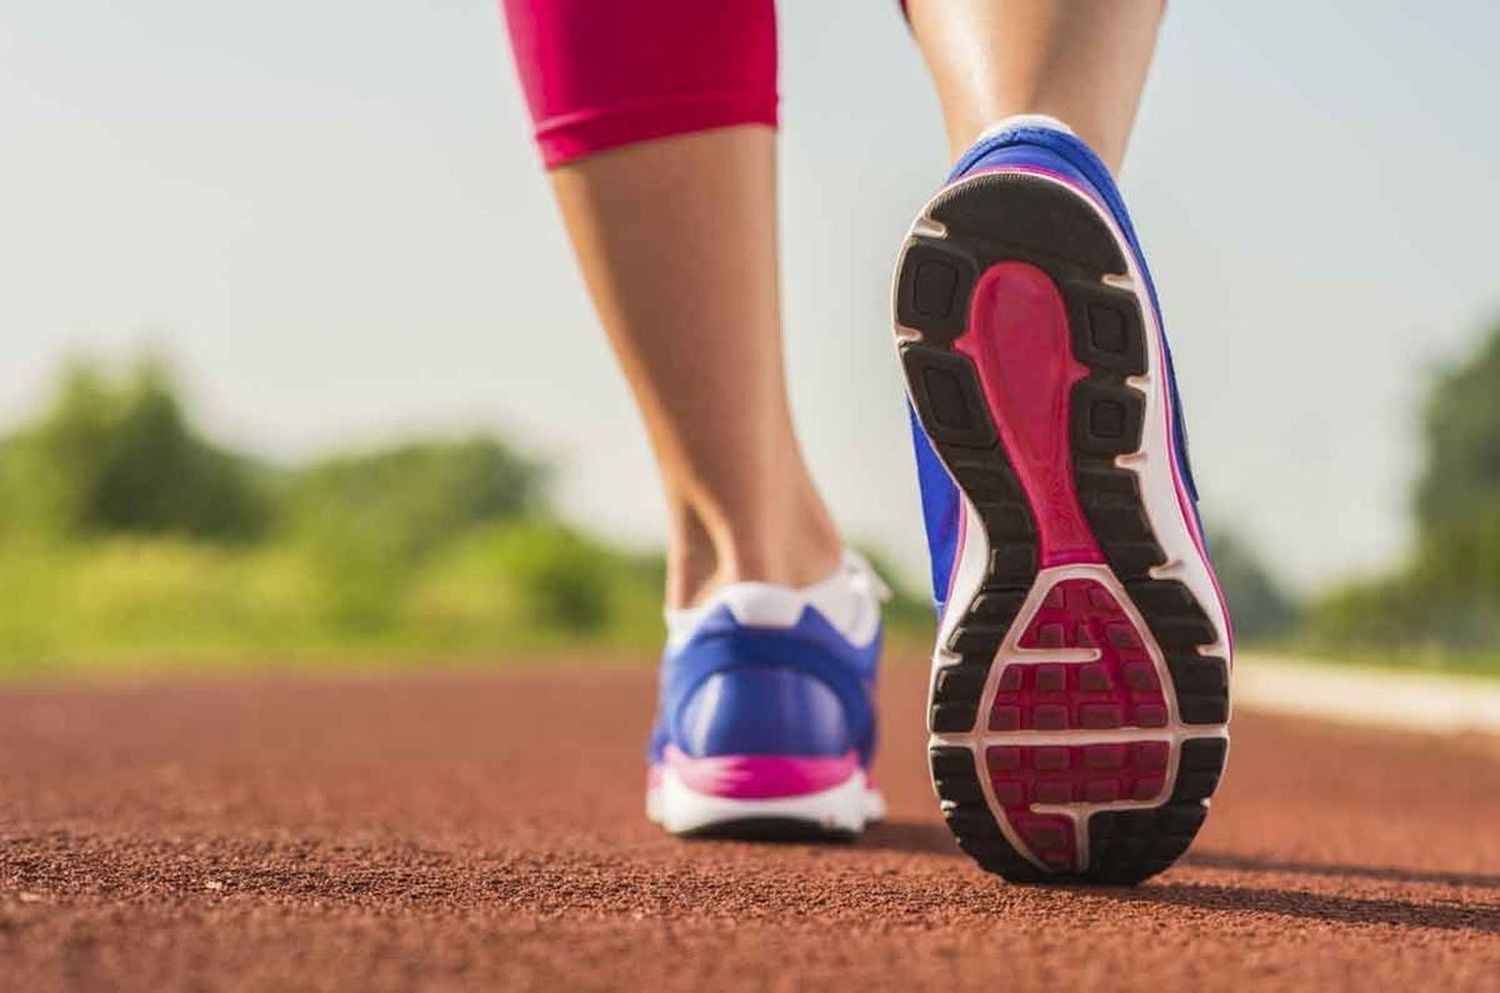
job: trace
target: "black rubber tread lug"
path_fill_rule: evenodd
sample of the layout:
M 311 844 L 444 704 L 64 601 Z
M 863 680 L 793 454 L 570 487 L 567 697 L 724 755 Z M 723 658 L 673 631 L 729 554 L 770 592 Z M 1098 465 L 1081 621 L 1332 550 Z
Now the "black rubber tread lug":
M 931 730 L 936 733 L 965 733 L 973 730 L 977 717 L 977 705 L 965 702 L 949 702 L 947 703 L 934 703 L 930 708 L 930 717 Z
M 1089 817 L 1090 861 L 1086 877 L 1089 881 L 1119 885 L 1134 885 L 1166 869 L 1184 853 L 1196 835 L 1206 815 L 1206 808 L 1197 800 L 1174 800 L 1162 806 L 1145 810 L 1101 811 Z
M 995 459 L 992 453 L 986 452 L 982 458 L 966 453 L 960 454 L 951 461 L 948 467 L 955 479 L 974 503 L 998 505 L 1015 504 L 1024 507 L 1025 496 L 1015 475 L 1004 461 Z
M 1015 882 L 1035 882 L 1045 878 L 1045 874 L 1016 850 L 1006 839 L 985 801 L 973 754 L 969 748 L 958 746 L 935 746 L 929 749 L 929 761 L 935 785 L 942 800 L 942 812 L 961 849 L 977 861 L 981 867 Z
M 1070 400 L 1071 437 L 1074 454 L 1113 456 L 1135 452 L 1140 449 L 1146 399 L 1141 392 L 1131 387 L 1089 378 L 1078 381 L 1072 389 Z
M 1177 694 L 1210 695 L 1227 696 L 1229 685 L 1227 664 L 1224 659 L 1183 652 L 1167 653 L 1166 662 Z
M 971 247 L 981 270 L 1001 258 L 1022 258 L 1044 267 L 1047 260 L 1076 270 L 1081 274 L 1126 273 L 1127 263 L 1106 223 L 1078 200 L 1078 195 L 1049 180 L 1013 173 L 998 173 L 974 178 L 943 193 L 933 203 L 929 215 L 948 229 L 947 241 Z
M 965 702 L 979 699 L 989 668 L 988 664 L 979 663 L 969 664 L 961 664 L 941 668 L 936 676 L 933 694 L 933 703 Z
M 996 434 L 972 364 L 966 356 L 922 345 L 909 344 L 902 348 L 901 355 L 916 409 L 925 431 L 940 447 L 945 444 L 985 449 L 992 448 L 996 442 Z
M 912 238 L 904 252 L 899 271 L 895 305 L 897 322 L 904 326 L 921 331 L 929 343 L 947 345 L 962 333 L 967 326 L 970 297 L 979 272 L 976 260 L 949 241 L 916 236 Z
M 1182 742 L 1180 751 L 1179 770 L 1199 772 L 1211 771 L 1218 775 L 1224 767 L 1228 749 L 1228 739 L 1220 737 L 1189 738 Z
M 1182 658 L 1180 651 L 1214 643 L 1217 638 L 1216 629 L 1187 586 L 1174 580 L 1143 579 L 1126 582 L 1126 588 L 1130 597 L 1145 618 L 1154 637 L 1164 652 Z
M 1196 617 L 1204 617 L 1203 611 L 1185 585 L 1177 581 L 1152 579 L 1128 583 L 1127 588 L 1132 600 L 1143 613 L 1158 613 Z
M 1017 544 L 1027 542 L 1036 537 L 1030 514 L 1014 504 L 989 504 L 976 502 L 976 508 L 985 525 L 986 531 L 997 544 Z
M 973 777 L 975 769 L 972 752 L 969 748 L 956 746 L 934 746 L 929 749 L 929 764 L 934 779 L 944 779 L 967 775 Z
M 1179 714 L 1183 723 L 1195 725 L 1221 725 L 1227 722 L 1229 715 L 1229 707 L 1227 695 L 1221 694 L 1179 694 L 1178 699 Z
M 1068 307 L 1072 349 L 1076 360 L 1096 370 L 1104 370 L 1123 376 L 1143 376 L 1147 370 L 1147 355 L 1140 304 L 1134 293 L 1094 281 L 1074 280 L 1061 287 Z
M 1091 458 L 1085 460 L 1075 457 L 1075 485 L 1081 508 L 1113 571 L 1124 581 L 1147 578 L 1151 569 L 1165 563 L 1166 556 L 1151 530 L 1139 491 L 1139 482 L 1134 472 L 1116 467 L 1110 460 Z
M 1090 500 L 1103 503 L 1140 502 L 1139 483 L 1134 472 L 1116 467 L 1109 463 L 1079 465 L 1075 470 L 1075 481 L 1080 493 L 1080 499 L 1086 503 Z
M 1001 624 L 997 625 L 970 622 L 956 627 L 947 644 L 948 649 L 953 653 L 962 655 L 973 654 L 992 659 L 1007 631 L 1007 625 Z
M 1014 620 L 1026 598 L 1028 590 L 1021 587 L 1014 588 L 982 589 L 970 606 L 970 615 L 989 624 L 1008 626 Z
M 1220 774 L 1216 773 L 1199 772 L 1201 773 L 1184 773 L 1179 776 L 1172 795 L 1172 801 L 1203 800 L 1211 796 L 1217 787 Z
M 1036 543 L 1015 541 L 1000 544 L 992 541 L 988 578 L 992 581 L 1009 585 L 1017 585 L 1032 582 L 1038 570 L 1038 556 Z
M 1145 613 L 1149 627 L 1162 649 L 1168 651 L 1210 644 L 1216 637 L 1215 629 L 1206 617 L 1194 617 L 1182 615 L 1165 616 Z
M 1154 541 L 1103 543 L 1102 548 L 1111 562 L 1113 570 L 1122 578 L 1144 576 L 1149 575 L 1150 569 L 1164 564 L 1166 557 L 1162 549 Z
M 970 777 L 955 777 L 944 779 L 934 779 L 934 785 L 939 797 L 943 800 L 959 804 L 982 804 L 986 802 L 980 784 L 977 779 Z

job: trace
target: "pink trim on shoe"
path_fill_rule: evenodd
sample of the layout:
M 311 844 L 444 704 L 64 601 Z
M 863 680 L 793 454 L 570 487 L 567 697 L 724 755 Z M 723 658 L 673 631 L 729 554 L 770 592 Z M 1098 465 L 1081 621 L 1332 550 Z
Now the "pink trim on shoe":
M 688 788 L 700 794 L 737 799 L 761 799 L 799 796 L 823 791 L 844 784 L 855 774 L 859 766 L 857 753 L 852 750 L 843 756 L 819 757 L 758 755 L 690 757 L 668 744 L 664 754 L 666 768 L 675 773 Z

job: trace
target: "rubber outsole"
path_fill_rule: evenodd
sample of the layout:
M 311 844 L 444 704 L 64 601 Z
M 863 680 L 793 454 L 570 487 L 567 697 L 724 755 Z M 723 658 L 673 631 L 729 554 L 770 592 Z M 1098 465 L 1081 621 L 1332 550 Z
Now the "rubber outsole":
M 1133 884 L 1163 870 L 1185 852 L 1203 821 L 1227 754 L 1229 658 L 1205 652 L 1229 643 L 1187 584 L 1162 575 L 1172 573 L 1129 458 L 1142 450 L 1147 401 L 1138 378 L 1153 372 L 1142 303 L 1129 283 L 1126 248 L 1084 195 L 1053 179 L 1022 172 L 995 172 L 964 179 L 934 197 L 903 247 L 894 289 L 898 345 L 913 407 L 932 446 L 965 496 L 988 544 L 982 579 L 966 602 L 950 602 L 935 663 L 929 706 L 930 768 L 945 817 L 961 848 L 985 868 L 1014 881 Z M 1065 398 L 1072 495 L 1101 561 L 1059 570 L 1044 562 L 1043 530 L 1057 521 L 1056 500 L 1035 508 L 971 354 L 976 289 L 992 270 L 1009 262 L 1044 275 L 1060 304 L 1067 345 L 1055 360 L 1078 370 Z M 1076 641 L 1061 623 L 1036 627 L 1044 599 L 1077 622 Z M 1118 657 L 1098 648 L 1112 632 L 1122 632 Z M 1006 673 L 992 673 L 1003 644 L 1010 647 Z M 1062 665 L 1043 665 L 1047 647 L 1058 651 Z M 1070 612 L 1068 594 L 1094 605 Z M 1103 747 L 1116 727 L 1117 751 Z M 1136 617 L 1146 630 L 1130 633 Z

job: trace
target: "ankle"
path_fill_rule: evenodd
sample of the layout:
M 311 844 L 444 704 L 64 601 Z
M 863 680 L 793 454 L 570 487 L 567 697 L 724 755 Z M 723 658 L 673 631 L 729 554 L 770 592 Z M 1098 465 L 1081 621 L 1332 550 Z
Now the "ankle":
M 778 525 L 716 529 L 719 533 L 711 537 L 706 529 L 696 529 L 675 537 L 668 551 L 667 607 L 679 610 L 702 602 L 723 586 L 744 582 L 766 582 L 800 589 L 828 577 L 837 569 L 843 554 L 842 543 L 825 509 L 819 502 Z
M 733 538 L 721 552 L 713 578 L 720 585 L 742 582 L 764 582 L 795 588 L 807 586 L 824 579 L 837 569 L 842 555 L 842 545 L 832 526 L 816 521 L 803 521 L 794 527 L 782 529 L 770 536 Z

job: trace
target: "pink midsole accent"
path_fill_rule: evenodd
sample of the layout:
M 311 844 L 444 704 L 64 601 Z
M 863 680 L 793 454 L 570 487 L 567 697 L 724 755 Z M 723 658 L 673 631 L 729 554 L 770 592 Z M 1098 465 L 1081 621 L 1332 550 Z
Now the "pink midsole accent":
M 666 746 L 665 765 L 696 793 L 735 799 L 764 799 L 800 796 L 823 791 L 846 783 L 858 770 L 858 755 L 853 750 L 843 756 L 823 757 L 800 757 L 761 755 L 691 757 L 672 746 Z M 658 769 L 652 769 L 652 782 L 657 781 Z
M 967 332 L 958 339 L 954 348 L 972 359 L 1005 448 L 1036 516 L 1042 567 L 1105 561 L 1076 499 L 1070 445 L 1070 406 L 1072 385 L 1087 376 L 1089 370 L 1072 357 L 1067 307 L 1052 277 L 1035 266 L 1022 261 L 996 263 L 984 272 L 973 291 Z

